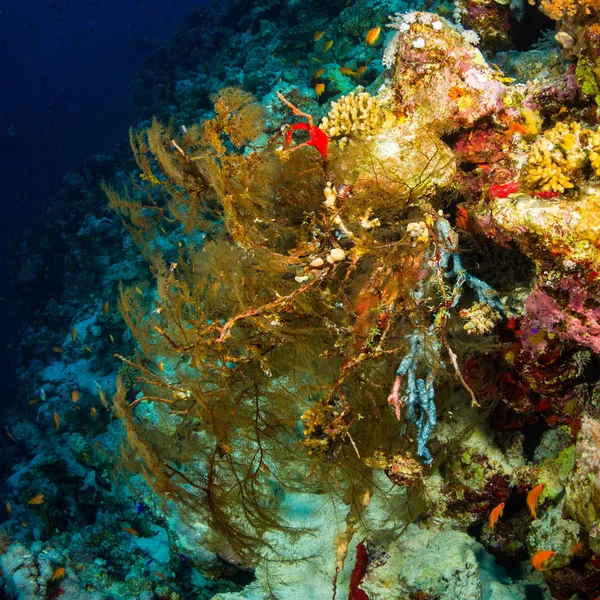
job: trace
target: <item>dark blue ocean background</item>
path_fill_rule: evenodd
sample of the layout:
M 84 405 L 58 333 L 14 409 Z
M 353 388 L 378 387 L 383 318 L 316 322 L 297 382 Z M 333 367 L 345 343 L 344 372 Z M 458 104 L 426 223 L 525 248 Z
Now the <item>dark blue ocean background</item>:
M 116 144 L 127 140 L 128 129 L 136 120 L 133 97 L 135 77 L 148 55 L 160 47 L 184 21 L 185 15 L 206 5 L 202 0 L 107 0 L 42 2 L 34 0 L 17 1 L 11 0 L 0 5 L 0 157 L 2 188 L 0 196 L 0 221 L 2 225 L 0 273 L 0 375 L 4 387 L 3 403 L 10 402 L 15 383 L 16 353 L 10 342 L 24 316 L 6 272 L 6 255 L 16 229 L 27 229 L 33 221 L 40 221 L 60 189 L 61 179 L 83 160 L 96 154 L 112 150 Z M 53 282 L 43 277 L 39 282 L 40 288 L 51 289 Z

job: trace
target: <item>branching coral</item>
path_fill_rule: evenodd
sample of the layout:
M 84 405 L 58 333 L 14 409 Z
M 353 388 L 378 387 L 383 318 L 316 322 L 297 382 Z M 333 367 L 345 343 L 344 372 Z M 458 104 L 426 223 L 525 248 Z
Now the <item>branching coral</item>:
M 358 137 L 378 133 L 384 127 L 386 120 L 392 118 L 391 114 L 384 108 L 378 98 L 372 96 L 367 92 L 360 92 L 356 94 L 352 91 L 349 95 L 341 97 L 338 101 L 332 103 L 330 112 L 322 120 L 320 126 L 330 137 L 354 136 Z
M 574 187 L 576 177 L 581 175 L 582 170 L 589 163 L 595 171 L 596 175 L 600 175 L 600 129 L 593 131 L 583 128 L 579 122 L 571 122 L 570 124 L 558 123 L 535 141 L 531 149 L 524 167 L 522 181 L 525 186 L 536 191 L 561 193 Z
M 417 426 L 417 453 L 429 465 L 433 459 L 426 445 L 437 422 L 434 387 L 436 373 L 441 364 L 440 356 L 443 348 L 446 350 L 459 379 L 471 397 L 473 405 L 479 406 L 473 392 L 464 379 L 458 365 L 456 357 L 445 336 L 446 323 L 450 315 L 450 310 L 456 307 L 467 285 L 476 295 L 479 305 L 485 305 L 498 315 L 497 320 L 508 312 L 498 295 L 488 284 L 468 273 L 464 268 L 457 252 L 457 236 L 446 219 L 440 217 L 435 222 L 431 237 L 431 259 L 422 281 L 414 290 L 415 299 L 419 302 L 425 297 L 427 283 L 438 282 L 443 300 L 437 308 L 434 320 L 425 331 L 419 326 L 407 337 L 409 341 L 409 351 L 399 365 L 392 391 L 388 398 L 388 403 L 394 406 L 397 418 L 400 419 L 400 407 L 404 405 L 408 407 L 407 418 Z M 456 278 L 452 289 L 446 290 L 443 279 Z M 404 398 L 400 398 L 401 390 Z

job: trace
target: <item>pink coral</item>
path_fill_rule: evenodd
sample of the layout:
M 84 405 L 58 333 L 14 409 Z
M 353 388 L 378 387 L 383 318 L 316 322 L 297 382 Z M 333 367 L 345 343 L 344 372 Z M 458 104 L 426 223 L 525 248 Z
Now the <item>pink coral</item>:
M 571 340 L 600 354 L 600 308 L 596 307 L 592 301 L 594 295 L 574 279 L 564 278 L 560 285 L 561 291 L 569 295 L 564 307 L 558 301 L 539 289 L 531 293 L 526 302 L 527 323 L 530 327 L 523 327 L 525 336 L 531 337 L 537 333 L 538 328 L 552 334 L 557 333 L 561 338 Z M 528 345 L 525 340 L 524 347 Z
M 433 16 L 427 13 L 416 12 L 410 23 L 398 23 L 393 25 L 399 32 L 394 76 L 393 81 L 398 105 L 405 114 L 412 114 L 415 120 L 439 134 L 445 134 L 463 127 L 469 127 L 483 117 L 491 114 L 510 111 L 503 102 L 507 88 L 499 79 L 498 72 L 487 65 L 480 51 L 467 40 L 468 36 L 442 17 L 434 17 L 441 26 L 435 33 L 431 25 Z

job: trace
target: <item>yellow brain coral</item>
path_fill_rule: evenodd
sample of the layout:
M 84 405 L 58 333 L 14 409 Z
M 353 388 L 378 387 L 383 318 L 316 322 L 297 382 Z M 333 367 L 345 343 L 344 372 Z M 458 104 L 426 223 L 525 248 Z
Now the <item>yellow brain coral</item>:
M 600 127 L 595 131 L 583 128 L 580 123 L 574 122 L 569 124 L 559 123 L 545 133 L 533 144 L 523 169 L 523 176 L 522 181 L 525 186 L 535 191 L 563 193 L 566 189 L 574 188 L 574 180 L 577 175 L 581 175 L 582 169 L 589 163 L 594 170 L 596 175 L 600 175 Z
M 320 127 L 331 138 L 347 136 L 365 136 L 377 133 L 385 126 L 386 122 L 392 115 L 383 107 L 378 99 L 366 92 L 352 93 L 341 97 L 337 102 L 333 102 L 330 111 L 327 116 L 322 119 Z

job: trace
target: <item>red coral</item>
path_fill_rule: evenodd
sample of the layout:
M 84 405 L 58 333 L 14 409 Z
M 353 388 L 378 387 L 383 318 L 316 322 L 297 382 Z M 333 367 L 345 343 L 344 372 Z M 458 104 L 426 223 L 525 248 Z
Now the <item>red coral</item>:
M 329 140 L 328 136 L 318 127 L 314 126 L 309 123 L 296 123 L 291 126 L 285 137 L 285 148 L 288 149 L 292 141 L 293 133 L 296 130 L 308 130 L 309 134 L 309 140 L 291 149 L 294 150 L 304 146 L 313 146 L 320 152 L 324 159 L 327 157 L 328 144 Z
M 498 198 L 505 198 L 512 194 L 518 193 L 518 182 L 512 182 L 510 183 L 501 185 L 497 184 L 493 184 L 489 189 L 489 193 L 491 197 Z
M 351 574 L 348 600 L 369 600 L 367 593 L 359 587 L 365 577 L 369 560 L 367 549 L 364 541 L 357 544 L 355 565 Z
M 277 92 L 279 99 L 292 109 L 294 115 L 305 117 L 309 123 L 296 123 L 292 125 L 285 136 L 284 147 L 291 152 L 305 146 L 313 146 L 318 150 L 325 160 L 327 156 L 329 137 L 319 127 L 314 126 L 312 116 L 301 111 L 284 97 L 281 93 Z M 303 130 L 308 131 L 309 135 L 309 140 L 290 149 L 294 131 Z

